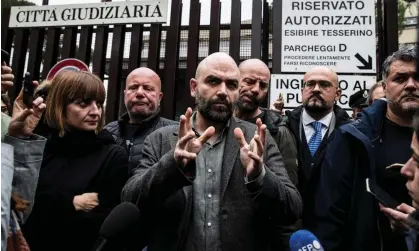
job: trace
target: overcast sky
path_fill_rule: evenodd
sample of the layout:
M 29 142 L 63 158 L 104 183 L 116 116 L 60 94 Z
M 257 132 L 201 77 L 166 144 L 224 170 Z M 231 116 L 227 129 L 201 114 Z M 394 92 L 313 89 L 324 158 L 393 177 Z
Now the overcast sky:
M 200 0 L 201 4 L 201 25 L 209 24 L 210 18 L 211 0 Z M 230 23 L 230 18 L 231 0 L 221 0 L 222 4 L 221 15 L 221 23 Z M 252 0 L 242 0 L 242 20 L 246 20 L 251 19 Z M 189 21 L 189 14 L 190 0 L 183 0 L 183 7 L 182 24 L 187 25 Z M 72 4 L 83 3 L 83 4 L 88 3 L 99 3 L 101 0 L 71 0 Z M 68 0 L 49 0 L 49 5 L 57 5 L 68 4 L 70 1 Z M 42 5 L 42 0 L 28 0 L 38 5 Z M 170 19 L 170 8 L 171 0 L 169 0 L 169 6 L 168 10 L 169 10 L 168 16 Z M 113 0 L 113 2 L 126 1 L 124 0 Z M 273 0 L 269 0 L 270 3 Z

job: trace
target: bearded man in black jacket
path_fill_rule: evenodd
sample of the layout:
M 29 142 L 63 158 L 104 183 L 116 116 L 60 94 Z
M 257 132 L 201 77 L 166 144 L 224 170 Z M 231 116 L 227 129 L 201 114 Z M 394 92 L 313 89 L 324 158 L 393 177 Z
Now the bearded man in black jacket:
M 282 155 L 287 172 L 292 182 L 296 185 L 298 180 L 297 175 L 297 153 L 296 142 L 291 132 L 286 126 L 286 121 L 280 113 L 272 110 L 260 107 L 261 103 L 265 100 L 268 92 L 270 79 L 270 71 L 267 65 L 262 61 L 258 59 L 249 59 L 244 61 L 239 65 L 240 75 L 240 92 L 235 111 L 235 116 L 248 122 L 255 124 L 257 119 L 260 118 L 274 138 Z

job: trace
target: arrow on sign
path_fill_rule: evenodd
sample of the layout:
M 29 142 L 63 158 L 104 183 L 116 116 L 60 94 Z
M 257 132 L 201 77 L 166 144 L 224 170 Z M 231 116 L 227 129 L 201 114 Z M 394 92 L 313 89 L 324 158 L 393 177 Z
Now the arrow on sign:
M 367 70 L 372 69 L 372 57 L 368 55 L 368 61 L 367 61 L 358 53 L 354 56 L 364 65 L 362 66 L 358 66 L 357 65 L 358 69 L 363 70 Z

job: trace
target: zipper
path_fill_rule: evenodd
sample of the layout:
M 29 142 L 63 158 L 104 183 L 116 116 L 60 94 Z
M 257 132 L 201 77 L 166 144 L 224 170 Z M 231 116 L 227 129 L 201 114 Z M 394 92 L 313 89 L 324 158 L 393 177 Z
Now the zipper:
M 133 144 L 130 140 L 126 140 L 126 143 L 128 151 L 129 157 L 128 162 L 131 163 L 131 148 L 133 145 Z

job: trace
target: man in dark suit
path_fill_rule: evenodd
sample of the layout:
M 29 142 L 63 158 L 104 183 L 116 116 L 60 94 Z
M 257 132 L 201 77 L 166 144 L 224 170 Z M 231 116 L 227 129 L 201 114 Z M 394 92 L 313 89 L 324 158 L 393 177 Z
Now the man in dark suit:
M 296 221 L 302 209 L 301 197 L 287 175 L 281 155 L 273 139 L 260 120 L 254 125 L 232 117 L 233 106 L 239 95 L 239 70 L 233 59 L 225 53 L 214 53 L 203 60 L 198 66 L 195 78 L 190 80 L 191 95 L 196 98 L 197 110 L 194 114 L 190 108 L 181 117 L 179 126 L 170 126 L 157 130 L 146 138 L 142 159 L 133 176 L 126 185 L 122 194 L 124 200 L 137 203 L 150 234 L 144 244 L 148 246 L 148 251 L 162 250 L 216 250 L 231 251 L 235 250 L 248 251 L 280 250 L 275 242 L 281 239 L 274 234 L 281 232 L 281 226 L 291 224 Z
M 302 196 L 304 205 L 302 223 L 305 228 L 311 228 L 315 223 L 312 216 L 314 203 L 313 198 L 318 185 L 320 164 L 324 156 L 328 140 L 335 128 L 350 121 L 348 114 L 334 103 L 340 98 L 341 92 L 338 83 L 338 77 L 336 73 L 325 67 L 316 67 L 304 75 L 304 83 L 302 89 L 302 99 L 303 105 L 287 113 L 290 128 L 297 140 L 298 158 L 298 188 Z

